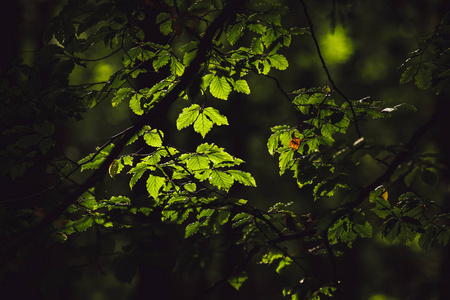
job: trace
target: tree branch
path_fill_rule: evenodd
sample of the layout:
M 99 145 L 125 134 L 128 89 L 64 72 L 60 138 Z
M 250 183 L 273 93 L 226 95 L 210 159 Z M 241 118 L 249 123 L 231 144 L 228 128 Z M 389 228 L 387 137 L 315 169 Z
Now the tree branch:
M 305 0 L 301 0 L 302 6 L 303 4 L 304 12 L 306 17 L 310 28 L 311 36 L 313 40 L 320 60 L 323 68 L 324 69 L 327 76 L 328 80 L 332 86 L 335 91 L 342 96 L 349 105 L 350 108 L 354 119 L 355 129 L 359 138 L 361 138 L 362 135 L 361 135 L 357 121 L 355 112 L 351 101 L 337 86 L 333 80 L 328 68 L 322 55 L 318 41 L 313 28 L 314 26 L 311 19 L 306 5 L 304 1 Z
M 330 222 L 325 228 L 324 232 L 343 216 L 350 212 L 364 201 L 370 194 L 370 192 L 374 191 L 377 187 L 388 181 L 398 167 L 403 163 L 409 159 L 413 150 L 417 145 L 422 137 L 426 134 L 439 119 L 442 112 L 438 112 L 437 114 L 433 115 L 431 119 L 415 131 L 413 135 L 409 141 L 406 145 L 403 152 L 399 153 L 392 163 L 391 163 L 386 171 L 369 185 L 362 189 L 355 200 L 349 203 L 340 209 L 336 210 L 334 217 L 332 217 Z
M 241 1 L 235 0 L 230 0 L 222 12 L 211 24 L 207 29 L 202 39 L 199 44 L 197 54 L 190 64 L 185 70 L 179 81 L 171 91 L 148 112 L 141 116 L 134 125 L 126 130 L 122 137 L 116 144 L 109 155 L 96 171 L 72 193 L 66 196 L 56 208 L 51 212 L 39 223 L 34 227 L 25 230 L 22 234 L 18 234 L 15 239 L 3 248 L 3 252 L 1 256 L 1 265 L 5 265 L 6 262 L 12 259 L 19 248 L 34 240 L 45 230 L 51 226 L 52 222 L 58 218 L 69 206 L 76 202 L 83 193 L 91 188 L 107 174 L 109 166 L 120 153 L 128 142 L 140 129 L 158 116 L 159 108 L 163 102 L 167 105 L 169 105 L 176 101 L 181 93 L 185 90 L 196 76 L 199 71 L 201 66 L 207 59 L 207 54 L 211 47 L 213 39 L 217 32 L 235 12 Z

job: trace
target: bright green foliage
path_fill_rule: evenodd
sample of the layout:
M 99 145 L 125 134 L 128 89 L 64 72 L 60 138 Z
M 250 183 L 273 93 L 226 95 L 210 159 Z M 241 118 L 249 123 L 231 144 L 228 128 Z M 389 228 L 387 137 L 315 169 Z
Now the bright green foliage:
M 177 129 L 181 129 L 189 126 L 194 123 L 194 130 L 199 133 L 204 137 L 212 128 L 214 124 L 219 125 L 229 125 L 226 117 L 220 114 L 218 110 L 211 107 L 203 108 L 196 104 L 194 104 L 189 107 L 184 109 L 177 119 Z
M 228 96 L 229 95 L 231 91 L 231 87 L 229 83 L 227 81 L 225 77 L 220 77 L 216 75 L 214 75 L 211 80 L 209 87 L 209 90 L 214 97 L 224 100 L 227 100 Z
M 0 83 L 6 87 L 1 134 L 7 138 L 0 155 L 1 174 L 9 174 L 13 180 L 22 177 L 38 160 L 49 160 L 47 171 L 60 180 L 52 189 L 57 189 L 58 197 L 39 204 L 49 211 L 61 211 L 48 230 L 57 241 L 65 241 L 70 235 L 91 230 L 99 237 L 124 232 L 137 239 L 120 251 L 109 251 L 118 257 L 114 266 L 114 274 L 119 281 L 131 283 L 141 267 L 157 260 L 156 253 L 139 253 L 142 240 L 160 235 L 167 227 L 188 240 L 176 268 L 203 268 L 201 275 L 218 262 L 217 254 L 239 253 L 242 257 L 219 282 L 228 282 L 235 290 L 242 291 L 245 282 L 252 280 L 253 273 L 244 270 L 255 261 L 270 266 L 280 279 L 282 295 L 294 299 L 327 299 L 337 291 L 339 278 L 324 282 L 310 276 L 308 259 L 330 259 L 333 265 L 338 256 L 361 239 L 370 239 L 377 234 L 390 242 L 397 241 L 409 245 L 416 242 L 424 250 L 447 245 L 450 239 L 449 213 L 426 195 L 424 186 L 434 188 L 439 184 L 442 166 L 437 155 L 415 151 L 416 142 L 404 140 L 397 145 L 385 145 L 364 135 L 360 123 L 393 116 L 398 110 L 412 106 L 400 104 L 385 108 L 381 101 L 349 99 L 331 79 L 328 86 L 297 89 L 291 93 L 282 91 L 282 84 L 276 82 L 281 93 L 274 103 L 287 100 L 297 119 L 279 118 L 285 125 L 272 126 L 267 142 L 268 153 L 277 159 L 262 163 L 278 165 L 282 181 L 291 175 L 300 191 L 296 199 L 266 199 L 270 205 L 260 208 L 257 201 L 242 199 L 244 189 L 258 186 L 251 173 L 237 168 L 244 162 L 222 147 L 220 140 L 193 144 L 179 142 L 178 137 L 191 129 L 203 138 L 217 126 L 229 125 L 229 119 L 216 108 L 230 104 L 219 100 L 242 101 L 257 88 L 248 84 L 294 66 L 289 55 L 283 52 L 298 35 L 312 33 L 313 28 L 286 28 L 281 21 L 289 9 L 277 1 L 252 0 L 239 2 L 214 0 L 186 1 L 116 1 L 110 0 L 88 1 L 71 1 L 52 22 L 44 38 L 46 45 L 37 55 L 43 60 L 36 63 L 50 64 L 46 86 L 38 79 L 42 66 L 21 67 L 24 80 L 20 84 Z M 122 102 L 127 103 L 135 125 L 109 138 L 105 144 L 77 162 L 49 156 L 55 145 L 55 133 L 70 117 L 81 119 L 82 113 L 96 106 L 107 98 L 115 110 Z M 431 89 L 438 93 L 447 92 L 450 78 L 448 67 L 448 46 L 449 16 L 409 59 L 399 82 L 412 82 L 422 90 Z M 122 65 L 110 75 L 107 81 L 71 86 L 69 76 L 76 66 L 89 67 L 91 46 L 100 44 L 111 50 L 109 57 L 117 54 Z M 38 227 L 40 220 L 35 206 L 9 211 L 1 206 L 0 213 L 9 227 L 4 231 L 6 238 Z M 157 43 L 139 27 L 151 14 L 162 38 Z M 105 195 L 113 192 L 102 190 L 112 183 L 122 195 Z M 74 175 L 78 170 L 88 177 L 83 186 Z M 380 167 L 377 174 L 367 174 L 373 163 Z

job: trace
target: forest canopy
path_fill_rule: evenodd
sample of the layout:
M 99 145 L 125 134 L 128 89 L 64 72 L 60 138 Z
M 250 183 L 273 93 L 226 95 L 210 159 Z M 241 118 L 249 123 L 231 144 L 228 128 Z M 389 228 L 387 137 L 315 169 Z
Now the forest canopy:
M 315 1 L 219 0 L 71 0 L 15 4 L 6 19 L 17 25 L 1 69 L 0 181 L 3 188 L 0 203 L 0 280 L 3 294 L 44 299 L 257 299 L 448 299 L 450 220 L 448 156 L 450 146 L 444 130 L 450 128 L 448 96 L 450 84 L 450 15 L 443 0 L 425 3 L 328 0 Z

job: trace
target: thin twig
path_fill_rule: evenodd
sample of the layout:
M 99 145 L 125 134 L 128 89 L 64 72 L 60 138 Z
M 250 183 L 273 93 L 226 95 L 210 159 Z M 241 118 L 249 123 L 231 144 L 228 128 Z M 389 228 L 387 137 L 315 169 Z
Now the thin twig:
M 409 159 L 413 150 L 417 145 L 422 137 L 426 134 L 439 119 L 442 112 L 438 112 L 438 113 L 432 116 L 430 120 L 421 126 L 413 135 L 409 141 L 406 145 L 403 152 L 399 153 L 392 163 L 391 163 L 386 171 L 369 185 L 362 189 L 355 200 L 347 204 L 334 212 L 334 216 L 331 218 L 329 223 L 322 229 L 326 230 L 342 217 L 350 212 L 364 201 L 370 194 L 374 190 L 385 182 L 389 180 L 399 166 Z
M 311 36 L 314 42 L 318 56 L 324 69 L 327 76 L 328 80 L 332 86 L 335 91 L 342 96 L 349 105 L 354 119 L 355 129 L 359 139 L 362 136 L 360 132 L 356 117 L 356 114 L 353 107 L 351 100 L 338 88 L 333 79 L 326 64 L 321 51 L 317 38 L 314 31 L 314 26 L 309 14 L 307 7 L 304 1 L 305 0 L 301 0 L 304 10 L 305 15 L 307 19 L 310 29 Z
M 27 243 L 32 242 L 44 231 L 71 205 L 76 202 L 83 193 L 88 190 L 103 178 L 108 171 L 109 166 L 120 153 L 128 142 L 143 126 L 147 125 L 150 120 L 154 120 L 159 111 L 157 108 L 163 101 L 159 101 L 154 108 L 139 118 L 131 129 L 127 129 L 125 133 L 99 167 L 92 175 L 73 192 L 64 197 L 59 205 L 44 218 L 40 223 L 17 234 L 14 239 L 4 248 L 1 257 L 0 265 L 6 265 L 6 262 L 12 259 L 17 251 L 21 247 L 25 247 Z M 164 98 L 164 102 L 170 105 L 176 101 L 181 93 L 187 88 L 197 74 L 207 57 L 207 54 L 210 49 L 215 34 L 234 13 L 239 5 L 240 1 L 236 0 L 230 0 L 228 4 L 223 10 L 221 14 L 215 19 L 207 29 L 198 47 L 197 54 L 190 64 L 185 70 L 178 83 Z

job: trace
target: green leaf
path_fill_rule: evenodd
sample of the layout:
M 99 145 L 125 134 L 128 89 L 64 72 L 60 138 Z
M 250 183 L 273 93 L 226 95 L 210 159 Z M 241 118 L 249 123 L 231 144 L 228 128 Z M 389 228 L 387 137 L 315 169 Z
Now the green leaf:
M 233 276 L 228 279 L 228 283 L 234 288 L 237 290 L 239 290 L 242 285 L 248 278 L 247 274 L 244 272 L 242 272 L 238 274 Z
M 209 163 L 210 163 L 209 159 L 204 156 L 200 155 L 194 155 L 188 160 L 186 165 L 189 170 L 194 171 L 201 171 L 205 170 L 209 168 Z
M 220 189 L 227 191 L 233 184 L 233 177 L 225 172 L 217 170 L 212 170 L 211 174 L 209 178 L 209 182 L 213 185 Z
M 191 41 L 180 48 L 181 51 L 185 53 L 183 59 L 183 63 L 185 66 L 189 65 L 192 60 L 196 55 L 198 47 L 198 42 Z
M 142 176 L 147 169 L 148 168 L 141 168 L 139 169 L 138 169 L 134 172 L 132 177 L 131 178 L 129 184 L 131 190 L 133 187 L 136 183 Z
M 277 268 L 276 267 L 276 272 L 279 274 L 281 274 L 282 270 L 287 266 L 293 263 L 292 259 L 289 257 L 283 257 L 279 262 Z
M 86 216 L 74 222 L 72 226 L 78 232 L 82 232 L 87 230 L 94 225 L 94 221 L 91 216 Z
M 365 225 L 355 224 L 353 225 L 353 229 L 360 237 L 365 238 L 371 238 L 372 236 L 372 228 L 370 224 L 367 221 L 363 224 Z
M 209 87 L 211 94 L 215 97 L 220 99 L 227 100 L 228 96 L 229 95 L 231 91 L 231 87 L 230 86 L 225 78 L 226 77 L 220 77 L 216 75 L 217 76 L 214 76 Z
M 213 162 L 214 166 L 216 166 L 222 163 L 228 162 L 236 165 L 241 163 L 243 161 L 232 156 L 229 153 L 225 152 L 223 148 L 220 148 L 213 144 L 203 143 L 197 147 L 196 152 L 199 153 L 205 154 L 208 159 Z
M 170 69 L 172 74 L 176 76 L 182 76 L 182 75 L 184 72 L 185 68 L 183 64 L 176 58 L 172 56 L 170 59 L 171 60 Z
M 147 180 L 147 185 L 146 183 L 147 190 L 150 196 L 156 199 L 157 199 L 159 194 L 159 190 L 162 188 L 165 183 L 165 178 L 163 177 L 150 174 Z
M 155 71 L 157 71 L 162 67 L 166 65 L 169 61 L 171 57 L 170 53 L 167 51 L 161 51 L 161 52 L 156 60 L 154 60 L 152 64 Z
M 200 106 L 197 104 L 192 104 L 191 106 L 183 109 L 183 110 L 178 117 L 176 123 L 178 130 L 182 130 L 181 129 L 189 126 L 196 121 L 200 113 Z
M 202 110 L 204 111 L 200 112 L 205 115 L 215 124 L 220 126 L 221 125 L 228 125 L 228 121 L 226 117 L 220 114 L 218 110 L 214 108 L 210 107 L 208 107 Z
M 228 170 L 227 173 L 229 173 L 235 181 L 236 181 L 246 186 L 251 186 L 256 187 L 256 183 L 255 180 L 250 173 L 238 170 Z
M 415 78 L 415 85 L 421 89 L 427 89 L 431 86 L 432 78 L 432 71 L 435 67 L 435 66 L 429 63 L 424 63 L 419 66 L 419 67 L 416 73 Z
M 413 79 L 417 71 L 417 66 L 409 66 L 402 74 L 400 81 L 401 84 L 403 84 L 407 83 Z
M 235 81 L 234 85 L 234 89 L 238 92 L 248 94 L 251 92 L 247 82 L 245 80 L 241 79 L 236 81 Z
M 188 183 L 184 185 L 184 188 L 189 192 L 194 193 L 196 190 L 196 184 L 194 183 Z
M 119 160 L 116 159 L 110 164 L 109 169 L 109 174 L 111 178 L 115 179 L 115 175 L 118 173 L 119 169 Z
M 122 157 L 122 158 L 124 165 L 127 165 L 132 166 L 133 164 L 133 157 L 131 156 L 126 156 Z
M 268 60 L 264 60 L 262 63 L 262 70 L 260 70 L 260 73 L 264 74 L 262 75 L 266 75 L 270 72 L 271 66 Z
M 203 139 L 205 137 L 207 133 L 211 130 L 213 126 L 213 122 L 208 118 L 207 117 L 204 113 L 200 113 L 200 115 L 199 115 L 194 123 L 194 130 L 202 135 Z
M 230 44 L 233 45 L 237 42 L 237 41 L 243 34 L 245 24 L 244 22 L 240 22 L 228 27 L 226 33 L 227 38 Z
M 187 238 L 191 236 L 197 232 L 199 227 L 199 223 L 198 221 L 187 225 L 185 229 L 185 238 Z
M 262 35 L 262 40 L 265 46 L 268 47 L 275 41 L 276 37 L 275 33 L 273 28 L 269 28 L 269 29 L 265 31 L 263 37 Z
M 118 90 L 117 90 L 114 97 L 111 101 L 112 106 L 115 107 L 119 104 L 124 100 L 130 98 L 134 90 L 131 88 L 122 88 Z
M 271 66 L 279 70 L 284 70 L 288 68 L 289 64 L 287 60 L 283 55 L 279 54 L 275 54 L 273 55 L 268 57 L 269 60 L 271 64 Z
M 162 141 L 161 137 L 163 137 L 164 136 L 162 131 L 158 131 L 157 129 L 154 129 L 149 132 L 145 133 L 143 137 L 145 141 L 149 146 L 158 148 L 162 146 Z
M 285 172 L 285 170 L 292 166 L 294 161 L 293 160 L 294 153 L 293 149 L 289 149 L 284 151 L 280 154 L 279 161 L 280 176 L 281 175 Z
M 267 28 L 267 27 L 263 25 L 260 23 L 255 23 L 253 24 L 248 24 L 247 27 L 249 30 L 254 32 L 258 34 L 264 34 Z
M 263 54 L 264 52 L 264 46 L 260 37 L 257 37 L 252 40 L 251 48 L 253 53 L 256 54 Z
M 216 225 L 220 226 L 223 225 L 228 222 L 229 218 L 231 214 L 230 211 L 226 210 L 219 210 L 216 217 L 215 222 L 215 227 Z
M 206 89 L 211 83 L 211 82 L 215 76 L 214 74 L 208 74 L 202 77 L 201 89 L 203 90 L 207 90 Z
M 156 18 L 156 23 L 158 23 L 158 24 L 171 18 L 171 15 L 169 13 L 163 12 L 161 13 L 159 13 Z
M 102 158 L 95 159 L 94 161 L 86 163 L 82 165 L 81 170 L 82 171 L 89 169 L 95 169 L 99 168 L 100 165 L 104 162 L 106 158 L 104 157 L 100 157 Z
M 437 233 L 437 229 L 435 226 L 431 225 L 426 228 L 425 232 L 420 235 L 418 242 L 419 246 L 424 250 L 429 250 L 434 245 Z
M 134 113 L 138 115 L 142 115 L 144 112 L 141 107 L 141 98 L 144 96 L 140 94 L 135 93 L 131 98 L 129 104 L 129 106 Z
M 170 19 L 160 24 L 160 32 L 164 35 L 168 35 L 173 32 L 172 27 L 172 19 Z
M 197 104 L 193 104 L 191 107 L 183 109 L 183 112 L 179 116 L 177 120 L 177 127 L 180 131 L 180 129 L 188 126 L 194 122 L 194 130 L 202 135 L 203 139 L 212 128 L 214 124 L 219 125 L 228 125 L 228 121 L 226 117 L 220 114 L 219 111 L 211 107 L 203 109 Z
M 334 139 L 332 137 L 332 136 L 336 131 L 336 126 L 332 124 L 326 123 L 327 124 L 323 124 L 321 128 L 321 132 L 324 137 L 330 139 L 328 140 L 334 141 Z

